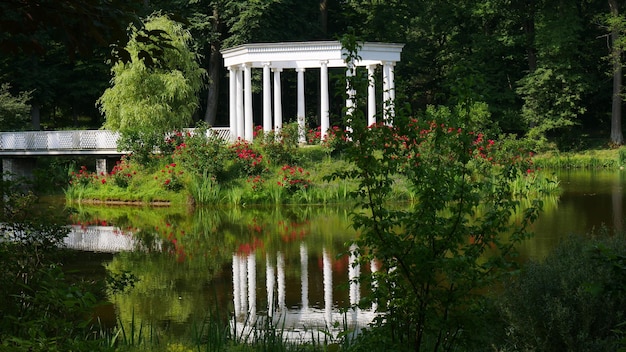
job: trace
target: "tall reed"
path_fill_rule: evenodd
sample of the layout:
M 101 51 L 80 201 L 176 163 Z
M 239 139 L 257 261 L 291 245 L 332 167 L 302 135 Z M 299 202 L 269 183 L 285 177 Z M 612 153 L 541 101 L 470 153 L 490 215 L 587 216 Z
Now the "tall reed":
M 221 198 L 221 187 L 209 174 L 205 173 L 201 176 L 196 176 L 192 177 L 188 186 L 188 190 L 191 196 L 194 200 L 196 204 L 200 205 L 215 204 L 220 202 Z

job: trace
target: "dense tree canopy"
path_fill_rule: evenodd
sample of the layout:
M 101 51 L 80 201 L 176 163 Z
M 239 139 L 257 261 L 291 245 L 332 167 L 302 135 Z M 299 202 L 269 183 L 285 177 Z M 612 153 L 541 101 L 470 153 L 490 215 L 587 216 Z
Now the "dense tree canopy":
M 201 111 L 194 117 L 215 125 L 227 125 L 226 89 L 218 89 L 227 82 L 219 51 L 224 48 L 248 42 L 336 39 L 351 30 L 363 40 L 405 43 L 402 58 L 396 69 L 398 93 L 406 96 L 413 107 L 422 110 L 429 104 L 454 106 L 462 101 L 484 102 L 488 108 L 495 126 L 504 132 L 528 134 L 538 141 L 539 148 L 555 141 L 559 147 L 576 147 L 577 137 L 584 133 L 599 133 L 607 141 L 621 144 L 621 60 L 624 28 L 623 1 L 612 0 L 516 1 L 491 0 L 433 1 L 424 0 L 410 1 L 387 0 L 303 1 L 285 0 L 257 1 L 212 0 L 140 1 L 128 3 L 115 1 L 77 0 L 63 2 L 27 0 L 2 2 L 0 19 L 2 57 L 0 61 L 0 79 L 12 85 L 14 91 L 33 91 L 32 107 L 41 108 L 42 124 L 52 128 L 76 123 L 78 114 L 90 117 L 88 124 L 97 125 L 101 119 L 91 107 L 106 87 L 106 74 L 81 75 L 77 80 L 67 80 L 81 67 L 90 67 L 89 72 L 107 72 L 100 67 L 111 54 L 108 44 L 117 45 L 118 58 L 129 60 L 120 50 L 128 23 L 137 23 L 136 19 L 154 11 L 162 11 L 183 25 L 193 35 L 192 47 L 203 56 L 201 65 L 208 73 L 209 83 L 200 93 Z M 287 108 L 284 115 L 296 115 Z M 58 94 L 69 89 L 73 94 Z

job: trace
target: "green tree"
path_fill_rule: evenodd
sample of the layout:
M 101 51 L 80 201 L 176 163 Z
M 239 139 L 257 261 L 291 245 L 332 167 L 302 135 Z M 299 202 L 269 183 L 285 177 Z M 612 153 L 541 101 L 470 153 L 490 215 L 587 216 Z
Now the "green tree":
M 146 29 L 169 39 L 169 44 L 162 49 L 160 62 L 153 62 L 148 53 L 151 48 L 147 48 L 135 29 L 126 49 L 132 57 L 128 63 L 118 62 L 112 68 L 112 87 L 108 88 L 98 101 L 101 112 L 105 115 L 105 127 L 123 133 L 135 133 L 139 131 L 148 136 L 164 136 L 165 133 L 181 129 L 189 125 L 198 106 L 198 93 L 203 84 L 204 70 L 199 67 L 197 55 L 189 48 L 191 36 L 180 24 L 163 15 L 155 15 L 148 18 L 145 24 Z M 151 149 L 152 145 L 146 147 Z
M 3 130 L 16 130 L 24 128 L 28 124 L 29 118 L 30 106 L 27 104 L 30 99 L 30 94 L 27 92 L 21 92 L 16 96 L 11 94 L 10 90 L 10 86 L 7 82 L 0 85 L 0 124 Z
M 622 110 L 622 58 L 625 42 L 623 36 L 626 24 L 626 20 L 620 12 L 619 0 L 609 0 L 610 14 L 606 20 L 610 34 L 611 51 L 610 56 L 612 67 L 613 87 L 611 119 L 610 142 L 615 145 L 623 145 L 624 139 L 622 129 L 622 118 L 621 114 Z
M 529 65 L 530 72 L 519 81 L 518 92 L 524 101 L 522 117 L 530 129 L 529 134 L 531 138 L 544 142 L 547 137 L 558 137 L 556 141 L 564 145 L 572 136 L 570 131 L 583 123 L 586 115 L 595 114 L 590 108 L 594 102 L 593 97 L 599 93 L 599 87 L 604 87 L 598 68 L 598 62 L 602 59 L 597 46 L 597 37 L 601 34 L 594 22 L 594 18 L 598 13 L 597 3 L 580 1 L 569 1 L 549 2 L 537 1 L 533 21 L 532 32 L 527 35 L 536 56 L 536 67 Z M 606 106 L 609 96 L 605 95 L 604 100 Z

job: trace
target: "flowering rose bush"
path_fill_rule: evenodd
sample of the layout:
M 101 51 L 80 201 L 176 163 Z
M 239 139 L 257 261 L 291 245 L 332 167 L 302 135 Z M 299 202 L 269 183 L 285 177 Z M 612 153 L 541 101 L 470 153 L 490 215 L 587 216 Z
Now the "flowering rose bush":
M 93 174 L 88 171 L 87 172 L 87 167 L 83 165 L 80 168 L 77 172 L 72 171 L 70 174 L 70 182 L 69 180 L 70 185 L 73 185 L 86 186 L 91 183 L 94 178 L 94 174 Z
M 310 173 L 302 168 L 288 165 L 284 165 L 281 169 L 280 173 L 281 181 L 278 181 L 278 185 L 284 188 L 288 193 L 292 194 L 298 191 L 307 189 L 311 187 Z
M 161 176 L 155 176 L 155 179 L 162 180 L 162 185 L 165 189 L 176 192 L 184 188 L 184 184 L 181 180 L 181 178 L 184 173 L 176 163 L 170 163 L 160 170 Z
M 252 148 L 252 146 L 246 140 L 239 140 L 229 147 L 235 157 L 235 163 L 241 167 L 242 172 L 246 175 L 259 175 L 267 169 L 263 156 Z
M 131 164 L 126 157 L 124 157 L 117 162 L 109 174 L 112 178 L 115 185 L 121 188 L 126 188 L 129 184 L 133 177 L 138 173 L 134 169 Z

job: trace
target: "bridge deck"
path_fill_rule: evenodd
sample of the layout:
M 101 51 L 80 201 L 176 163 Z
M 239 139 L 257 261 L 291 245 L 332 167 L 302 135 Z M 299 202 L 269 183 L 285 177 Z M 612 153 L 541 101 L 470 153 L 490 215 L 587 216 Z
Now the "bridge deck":
M 128 153 L 123 151 L 118 151 L 117 145 L 119 137 L 117 132 L 106 130 L 75 130 L 71 131 L 35 131 L 13 132 L 0 132 L 0 157 L 5 156 L 17 157 L 24 156 L 83 155 L 103 155 L 118 156 Z M 209 131 L 228 141 L 230 137 L 230 131 L 228 127 L 221 127 L 217 128 L 213 128 Z

